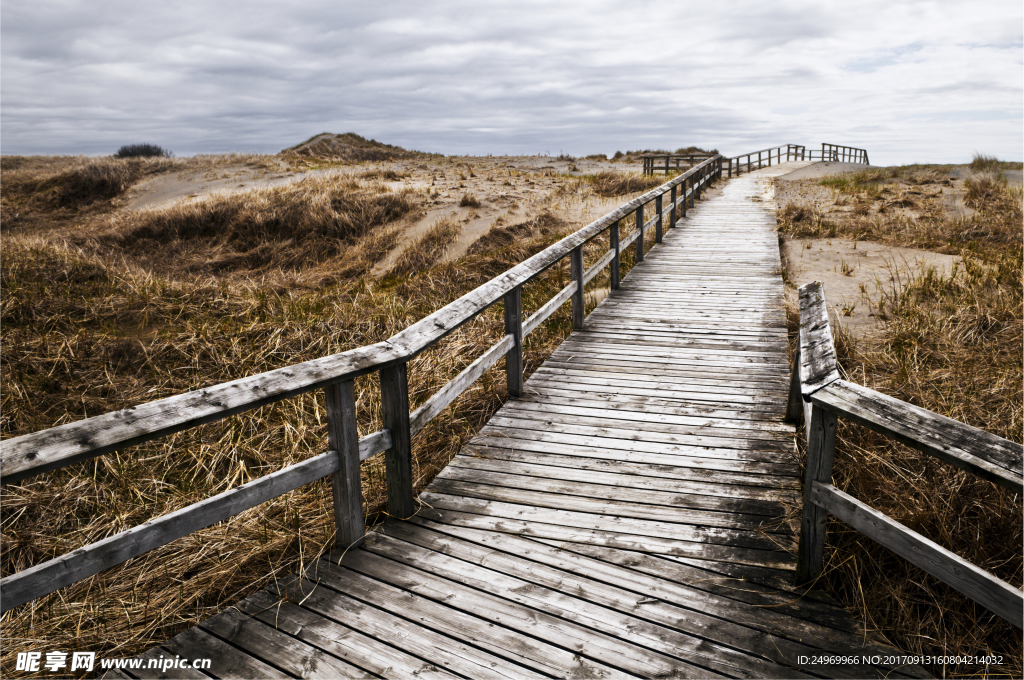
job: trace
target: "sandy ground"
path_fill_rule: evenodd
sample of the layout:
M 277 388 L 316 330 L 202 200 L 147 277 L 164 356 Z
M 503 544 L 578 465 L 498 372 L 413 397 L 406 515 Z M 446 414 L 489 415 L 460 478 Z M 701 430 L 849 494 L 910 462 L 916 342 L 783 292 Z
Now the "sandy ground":
M 546 156 L 485 156 L 417 159 L 343 166 L 302 172 L 289 169 L 282 160 L 275 170 L 246 164 L 230 165 L 209 171 L 176 173 L 158 176 L 139 183 L 128 192 L 124 207 L 130 210 L 159 210 L 182 202 L 197 201 L 213 195 L 228 195 L 295 183 L 309 176 L 349 176 L 356 179 L 378 170 L 392 170 L 401 176 L 400 180 L 380 182 L 393 191 L 416 191 L 426 195 L 423 214 L 405 229 L 400 245 L 374 268 L 378 274 L 388 270 L 408 244 L 415 241 L 440 219 L 451 216 L 463 224 L 460 238 L 446 253 L 447 260 L 462 256 L 474 241 L 497 224 L 511 224 L 531 218 L 543 210 L 550 210 L 568 223 L 582 226 L 621 205 L 629 196 L 606 199 L 564 191 L 572 177 L 609 170 L 622 173 L 641 172 L 643 165 L 596 160 L 554 158 Z M 479 200 L 479 207 L 462 206 L 463 197 L 469 195 Z
M 959 257 L 955 256 L 870 242 L 836 238 L 832 239 L 786 239 L 781 245 L 782 256 L 788 272 L 787 299 L 797 304 L 797 287 L 811 281 L 822 281 L 827 304 L 834 314 L 834 318 L 856 337 L 870 341 L 879 337 L 882 328 L 876 316 L 876 305 L 883 292 L 901 289 L 910 278 L 929 268 L 947 275 Z M 817 182 L 824 177 L 863 170 L 872 167 L 854 163 L 817 162 L 787 171 L 786 164 L 775 169 L 771 188 L 766 190 L 779 210 L 789 203 L 805 203 L 839 213 L 850 208 L 836 204 L 836 193 Z M 912 189 L 921 197 L 940 199 L 947 211 L 963 214 L 971 211 L 963 203 L 963 193 L 958 187 L 943 187 Z

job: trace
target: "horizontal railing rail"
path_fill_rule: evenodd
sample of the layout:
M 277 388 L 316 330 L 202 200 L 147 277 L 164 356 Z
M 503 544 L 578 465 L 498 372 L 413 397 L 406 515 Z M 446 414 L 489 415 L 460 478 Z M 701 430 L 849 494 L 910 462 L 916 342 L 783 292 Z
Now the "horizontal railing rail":
M 800 327 L 786 418 L 793 423 L 803 416 L 807 441 L 807 462 L 797 568 L 798 584 L 816 580 L 822 572 L 826 520 L 828 512 L 1020 628 L 1024 628 L 1024 593 L 1016 588 L 834 487 L 832 481 L 836 429 L 840 415 L 1017 493 L 1024 491 L 1022 472 L 1024 446 L 840 378 L 825 301 L 820 283 L 811 283 L 799 288 Z
M 788 144 L 751 152 L 734 157 L 725 159 L 727 176 L 732 177 L 734 172 L 738 175 L 742 172 L 747 172 L 781 163 L 785 157 L 785 161 L 800 161 L 807 160 L 851 162 L 869 164 L 867 150 L 852 147 L 823 143 L 820 151 L 813 149 L 809 150 L 804 145 Z
M 79 421 L 0 442 L 0 483 L 8 484 L 317 389 L 324 389 L 328 432 L 327 452 L 61 556 L 0 579 L 0 611 L 5 611 L 57 590 L 324 477 L 331 477 L 337 545 L 358 546 L 365 534 L 359 468 L 362 459 L 384 452 L 388 515 L 403 519 L 415 511 L 412 477 L 411 438 L 498 361 L 504 357 L 509 396 L 521 396 L 523 389 L 523 338 L 571 299 L 573 329 L 581 329 L 584 322 L 584 286 L 608 266 L 611 289 L 620 287 L 620 254 L 635 241 L 636 262 L 644 260 L 647 229 L 655 228 L 655 243 L 661 243 L 667 223 L 669 229 L 722 173 L 723 158 L 716 155 L 593 222 L 383 342 Z M 505 335 L 416 410 L 410 414 L 407 374 L 407 362 L 499 301 L 504 307 Z M 522 319 L 521 287 L 568 256 L 572 281 L 528 318 Z M 382 398 L 383 430 L 358 438 L 354 379 L 377 371 Z M 608 231 L 610 248 L 588 270 L 583 267 L 583 246 Z M 620 239 L 620 221 L 634 216 L 635 229 Z M 645 220 L 645 207 L 654 202 L 653 215 Z
M 670 174 L 672 168 L 680 172 L 682 163 L 686 162 L 689 167 L 710 158 L 714 157 L 718 154 L 708 153 L 684 153 L 682 154 L 649 154 L 642 156 L 643 162 L 643 174 L 648 175 L 654 175 L 657 170 L 663 168 L 666 175 Z

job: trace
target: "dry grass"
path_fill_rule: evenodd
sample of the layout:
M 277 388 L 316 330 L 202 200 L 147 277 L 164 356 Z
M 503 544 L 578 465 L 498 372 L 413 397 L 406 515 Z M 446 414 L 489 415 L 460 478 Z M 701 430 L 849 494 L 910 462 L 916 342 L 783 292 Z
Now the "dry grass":
M 661 185 L 667 180 L 663 177 L 651 176 L 645 176 L 634 174 L 624 174 L 608 171 L 604 171 L 594 175 L 586 176 L 585 180 L 592 184 L 594 192 L 603 197 L 614 197 L 626 195 L 632 193 L 647 191 Z
M 482 205 L 480 200 L 474 195 L 471 193 L 465 192 L 460 200 L 459 207 L 465 207 L 478 208 Z
M 307 177 L 291 185 L 233 195 L 213 196 L 201 201 L 179 204 L 163 210 L 125 213 L 116 218 L 113 230 L 87 239 L 110 251 L 138 253 L 136 260 L 155 270 L 196 274 L 215 274 L 221 272 L 243 272 L 249 275 L 259 275 L 274 270 L 298 271 L 318 267 L 325 275 L 349 269 L 355 254 L 349 252 L 360 240 L 418 210 L 420 200 L 411 192 L 392 193 L 381 185 L 364 186 L 343 177 Z
M 806 206 L 790 206 L 779 212 L 780 229 L 791 236 L 838 236 L 959 253 L 963 259 L 946 278 L 928 270 L 915 278 L 893 270 L 893 284 L 877 303 L 885 329 L 881 345 L 860 346 L 843 336 L 836 338 L 842 367 L 853 381 L 1020 443 L 1022 430 L 1022 304 L 1021 191 L 984 175 L 967 180 L 966 191 L 976 212 L 969 216 L 951 216 L 935 205 L 938 195 L 916 197 L 924 216 L 916 220 L 900 214 L 826 215 Z M 841 419 L 833 478 L 838 487 L 1019 588 L 1022 583 L 1022 508 L 1019 496 Z M 943 677 L 1021 677 L 1024 651 L 1019 630 L 836 520 L 829 520 L 824 586 L 898 647 L 912 653 L 935 655 L 1002 654 L 1006 665 L 983 668 L 965 664 L 931 668 Z M 889 171 L 874 199 L 875 207 L 885 201 L 885 192 L 897 190 L 908 171 L 911 180 L 926 179 L 923 170 Z M 846 190 L 854 196 L 861 190 L 855 175 Z M 945 179 L 943 172 L 930 177 Z
M 421 238 L 407 246 L 387 274 L 390 277 L 404 277 L 423 270 L 442 260 L 450 246 L 455 243 L 462 230 L 462 226 L 456 215 L 448 215 L 437 220 Z

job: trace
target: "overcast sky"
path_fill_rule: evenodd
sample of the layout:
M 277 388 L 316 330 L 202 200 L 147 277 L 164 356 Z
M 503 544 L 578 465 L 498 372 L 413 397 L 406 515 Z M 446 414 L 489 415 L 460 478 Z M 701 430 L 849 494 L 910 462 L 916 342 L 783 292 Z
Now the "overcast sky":
M 700 145 L 733 155 L 783 143 L 838 143 L 867 148 L 873 163 L 966 162 L 977 151 L 1012 160 L 1024 159 L 1024 5 L 1021 0 L 800 2 L 785 1 L 511 2 L 186 2 L 0 0 L 0 151 L 4 154 L 110 154 L 123 144 L 148 141 L 183 155 L 232 151 L 275 153 L 320 132 L 352 132 L 409 148 L 451 154 L 612 153 L 617 150 Z

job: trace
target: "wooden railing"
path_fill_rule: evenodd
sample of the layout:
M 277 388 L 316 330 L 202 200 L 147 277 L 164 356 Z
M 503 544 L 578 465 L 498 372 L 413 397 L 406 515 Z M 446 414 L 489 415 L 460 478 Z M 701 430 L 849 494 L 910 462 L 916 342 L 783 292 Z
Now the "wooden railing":
M 1024 593 L 831 485 L 837 420 L 841 416 L 1020 494 L 1024 488 L 1021 445 L 888 396 L 840 378 L 824 297 L 820 283 L 810 283 L 799 289 L 800 315 L 799 341 L 793 371 L 786 419 L 794 423 L 802 413 L 807 436 L 807 462 L 796 580 L 801 584 L 813 581 L 822 573 L 826 518 L 828 512 L 1020 628 L 1024 627 Z
M 384 451 L 388 514 L 403 519 L 415 512 L 410 439 L 498 360 L 505 357 L 508 394 L 518 397 L 523 391 L 523 339 L 571 298 L 573 329 L 582 328 L 584 321 L 584 285 L 610 265 L 610 287 L 620 287 L 620 254 L 635 241 L 636 262 L 643 261 L 647 229 L 655 228 L 655 243 L 661 243 L 666 224 L 670 229 L 714 179 L 721 177 L 722 157 L 715 156 L 595 221 L 432 314 L 382 342 L 0 442 L 0 482 L 7 484 L 317 389 L 324 389 L 328 429 L 327 452 L 0 580 L 0 606 L 4 612 L 322 478 L 331 477 L 337 545 L 358 546 L 365 532 L 359 469 L 360 461 Z M 503 303 L 506 335 L 415 411 L 409 411 L 407 365 L 410 360 L 499 301 Z M 528 318 L 522 319 L 521 287 L 568 256 L 572 281 Z M 377 371 L 382 398 L 383 430 L 358 438 L 354 379 Z M 611 247 L 592 267 L 583 269 L 583 246 L 607 231 Z M 620 221 L 635 215 L 635 228 L 622 239 Z M 645 220 L 645 207 L 654 202 L 653 216 Z
M 704 161 L 717 155 L 708 153 L 692 153 L 690 154 L 651 154 L 642 156 L 643 162 L 643 175 L 654 175 L 656 171 L 663 167 L 665 176 L 669 174 L 673 168 L 679 172 L 684 161 L 688 167 Z
M 868 164 L 868 156 L 866 150 L 852 147 L 823 143 L 820 152 L 816 150 L 808 150 L 804 145 L 788 144 L 752 152 L 734 157 L 725 159 L 727 176 L 732 177 L 734 172 L 738 175 L 742 172 L 747 172 L 776 164 L 786 161 L 817 160 L 822 161 L 842 161 Z

